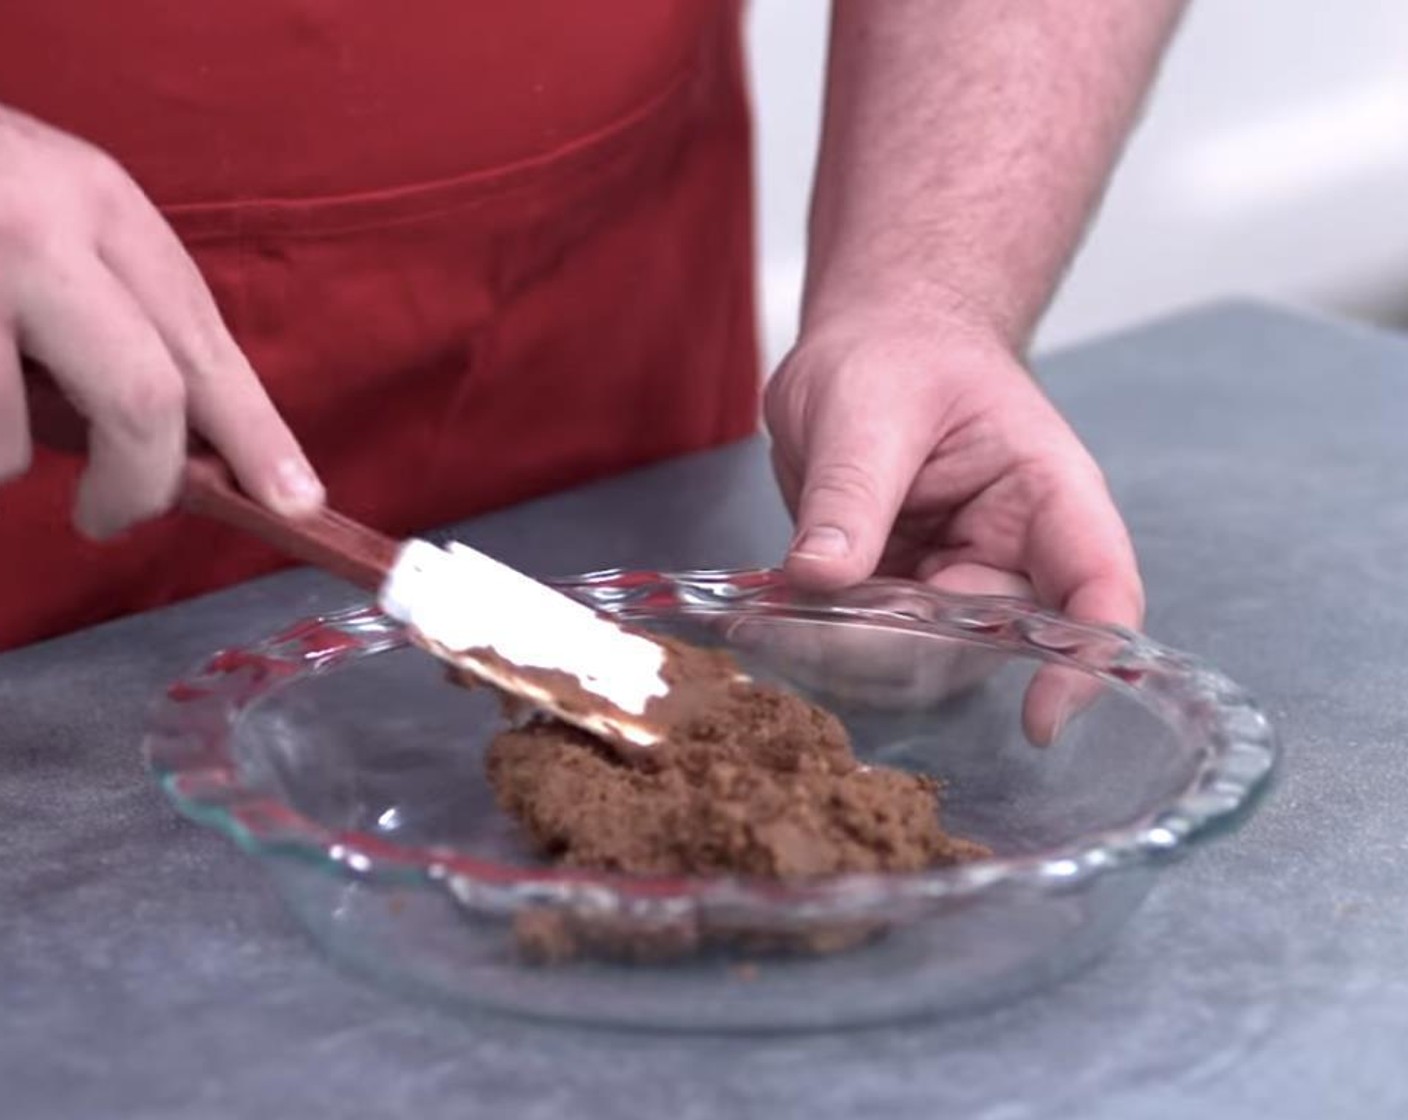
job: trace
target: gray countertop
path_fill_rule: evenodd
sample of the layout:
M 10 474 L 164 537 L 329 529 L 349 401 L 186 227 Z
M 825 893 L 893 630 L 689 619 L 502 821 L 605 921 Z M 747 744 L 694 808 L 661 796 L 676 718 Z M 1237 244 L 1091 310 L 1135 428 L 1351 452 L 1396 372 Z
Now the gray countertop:
M 1103 462 L 1143 554 L 1153 636 L 1209 658 L 1260 696 L 1281 730 L 1287 752 L 1279 786 L 1245 830 L 1172 869 L 1103 963 L 1069 983 L 990 1014 L 927 1025 L 765 1040 L 627 1035 L 444 1014 L 405 1003 L 329 967 L 299 930 L 257 868 L 216 835 L 178 819 L 145 773 L 137 749 L 144 707 L 157 688 L 213 648 L 256 637 L 296 614 L 345 603 L 349 593 L 312 572 L 293 573 L 0 657 L 0 835 L 0 1117 L 493 1117 L 536 1118 L 888 1117 L 963 1118 L 1401 1117 L 1408 1114 L 1408 469 L 1408 341 L 1239 303 L 1216 307 L 1059 355 L 1042 366 L 1052 393 Z M 787 535 L 759 444 L 746 444 L 484 518 L 465 527 L 467 540 L 543 575 L 610 565 L 669 567 L 773 563 Z

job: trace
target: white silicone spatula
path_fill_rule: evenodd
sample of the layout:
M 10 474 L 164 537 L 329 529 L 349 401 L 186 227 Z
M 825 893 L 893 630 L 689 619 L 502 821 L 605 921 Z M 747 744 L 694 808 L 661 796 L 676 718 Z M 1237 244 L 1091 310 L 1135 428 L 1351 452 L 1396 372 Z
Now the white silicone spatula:
M 297 519 L 281 516 L 252 501 L 235 487 L 222 463 L 194 456 L 185 470 L 182 507 L 257 536 L 285 554 L 324 569 L 375 593 L 384 612 L 406 624 L 414 642 L 450 665 L 599 737 L 626 755 L 658 744 L 664 732 L 646 716 L 650 701 L 667 695 L 665 647 L 648 637 L 627 630 L 583 604 L 458 542 L 445 549 L 419 538 L 398 542 L 332 510 Z

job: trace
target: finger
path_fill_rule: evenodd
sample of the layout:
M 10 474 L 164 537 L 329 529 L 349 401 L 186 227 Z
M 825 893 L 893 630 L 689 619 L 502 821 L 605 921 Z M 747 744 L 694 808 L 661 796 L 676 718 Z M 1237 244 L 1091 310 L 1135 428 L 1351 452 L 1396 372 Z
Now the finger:
M 1137 629 L 1142 623 L 1144 606 L 1143 592 L 1134 551 L 1124 524 L 1098 472 L 1092 468 L 1075 470 L 1034 511 L 1026 549 L 1025 564 L 1042 602 L 1076 619 Z
M 797 532 L 786 562 L 786 573 L 800 586 L 813 590 L 834 590 L 858 583 L 875 572 L 897 513 L 923 456 L 890 419 L 888 423 L 872 413 L 832 403 L 821 410 L 808 442 L 797 516 Z
M 1057 739 L 1069 720 L 1098 696 L 1101 689 L 1100 682 L 1086 673 L 1049 665 L 1040 667 L 1029 684 L 1024 703 L 1023 719 L 1024 729 L 1030 741 L 1039 746 L 1049 745 Z M 957 562 L 935 569 L 926 563 L 920 570 L 931 570 L 924 581 L 938 590 L 967 595 L 990 595 L 1036 601 L 1036 594 L 1031 582 L 1021 575 L 979 563 Z
M 0 483 L 10 481 L 26 473 L 31 462 L 32 450 L 20 356 L 14 341 L 7 333 L 0 331 Z
M 79 258 L 73 263 L 49 266 L 24 292 L 19 313 L 19 342 L 23 351 L 46 367 L 90 424 L 88 464 L 79 486 L 74 519 L 82 532 L 99 539 L 116 534 L 137 521 L 162 513 L 175 500 L 184 458 L 186 432 L 183 383 L 161 339 L 126 290 L 97 260 Z
M 260 502 L 289 516 L 312 512 L 324 502 L 324 489 L 294 436 L 278 412 L 241 349 L 231 336 L 203 277 L 173 231 L 144 200 L 138 200 L 103 237 L 103 259 L 124 282 L 155 325 L 185 382 L 190 425 L 206 437 L 231 467 L 243 489 Z
M 1034 527 L 1034 576 L 1043 598 L 1074 620 L 1137 629 L 1143 622 L 1144 597 L 1132 545 L 1115 508 L 1102 484 L 1092 484 L 1057 503 L 1053 517 L 1065 517 L 1066 523 L 1053 529 L 1044 510 Z M 1053 665 L 1044 667 L 1033 677 L 1024 702 L 1024 726 L 1032 743 L 1047 746 L 1057 740 L 1071 721 L 1100 695 L 1105 685 L 1088 673 Z M 1072 524 L 1085 528 L 1073 534 L 1067 530 Z
M 1024 701 L 1024 725 L 1031 740 L 1038 745 L 1049 745 L 1057 740 L 1070 722 L 1099 697 L 1105 687 L 1101 681 L 1088 673 L 1055 665 L 1043 667 L 1033 678 Z M 1115 578 L 1109 580 L 1097 580 L 1077 590 L 1071 597 L 1064 613 L 1077 620 L 1101 623 L 1115 622 L 1131 629 L 1142 621 L 1143 595 L 1131 591 L 1127 579 Z
M 1035 592 L 1030 582 L 1022 575 L 984 564 L 968 562 L 960 562 L 930 570 L 926 564 L 921 566 L 922 577 L 928 585 L 938 590 L 960 595 L 994 596 L 1034 600 Z
M 1099 679 L 1079 670 L 1057 665 L 1043 665 L 1035 674 L 1028 686 L 1023 705 L 1023 728 L 1030 742 L 1039 747 L 1054 745 L 1074 719 L 1097 699 L 1105 687 Z
M 1105 569 L 1095 571 L 1087 581 L 1077 586 L 1066 596 L 1062 605 L 1063 613 L 1076 620 L 1113 625 L 1135 631 L 1143 624 L 1145 604 L 1141 583 L 1131 548 L 1126 556 L 1122 555 Z

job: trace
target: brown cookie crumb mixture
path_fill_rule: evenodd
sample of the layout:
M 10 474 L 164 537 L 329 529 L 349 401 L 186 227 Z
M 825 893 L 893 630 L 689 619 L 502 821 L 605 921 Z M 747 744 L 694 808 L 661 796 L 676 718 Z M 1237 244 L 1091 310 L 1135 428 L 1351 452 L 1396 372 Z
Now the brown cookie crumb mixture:
M 554 721 L 538 720 L 499 735 L 489 753 L 489 776 L 502 807 L 525 825 L 536 850 L 569 866 L 651 875 L 734 874 L 792 878 L 856 871 L 911 871 L 971 856 L 973 846 L 950 837 L 939 827 L 938 783 L 930 777 L 859 765 L 838 720 L 794 695 L 756 684 L 730 683 L 720 689 L 715 706 L 677 723 L 649 765 L 625 765 L 589 734 Z
M 500 734 L 490 747 L 487 772 L 501 807 L 521 822 L 537 852 L 564 865 L 645 875 L 740 875 L 792 880 L 857 871 L 914 871 L 980 857 L 986 849 L 944 833 L 940 823 L 938 781 L 927 776 L 859 763 L 840 720 L 787 690 L 740 680 L 737 666 L 724 654 L 671 643 L 668 673 L 673 690 L 654 715 L 670 729 L 666 740 L 640 758 L 625 762 L 589 734 L 543 716 Z M 676 955 L 696 947 L 701 931 L 661 930 L 627 945 L 621 929 L 588 930 L 554 913 L 534 912 L 518 922 L 519 945 L 535 960 L 567 960 L 591 941 L 590 949 L 634 958 Z M 812 952 L 856 943 L 857 936 L 828 937 L 819 929 L 803 940 Z

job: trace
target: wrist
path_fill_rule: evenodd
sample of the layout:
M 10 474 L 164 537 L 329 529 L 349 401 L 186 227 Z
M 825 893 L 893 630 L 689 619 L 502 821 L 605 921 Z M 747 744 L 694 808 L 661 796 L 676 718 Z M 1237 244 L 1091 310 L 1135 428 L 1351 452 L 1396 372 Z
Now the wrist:
M 800 318 L 800 333 L 804 337 L 829 331 L 834 323 L 872 324 L 874 329 L 894 330 L 901 323 L 906 331 L 919 331 L 986 346 L 997 346 L 1013 355 L 1021 354 L 1027 344 L 1033 318 L 1012 294 L 1014 286 L 995 283 L 964 283 L 960 271 L 930 266 L 922 269 L 881 263 L 860 266 L 827 262 L 809 265 Z
M 943 347 L 997 353 L 1020 362 L 1026 334 L 1006 309 L 959 286 L 928 275 L 905 276 L 894 272 L 874 277 L 809 274 L 799 322 L 799 343 L 836 336 L 905 337 L 943 342 Z

